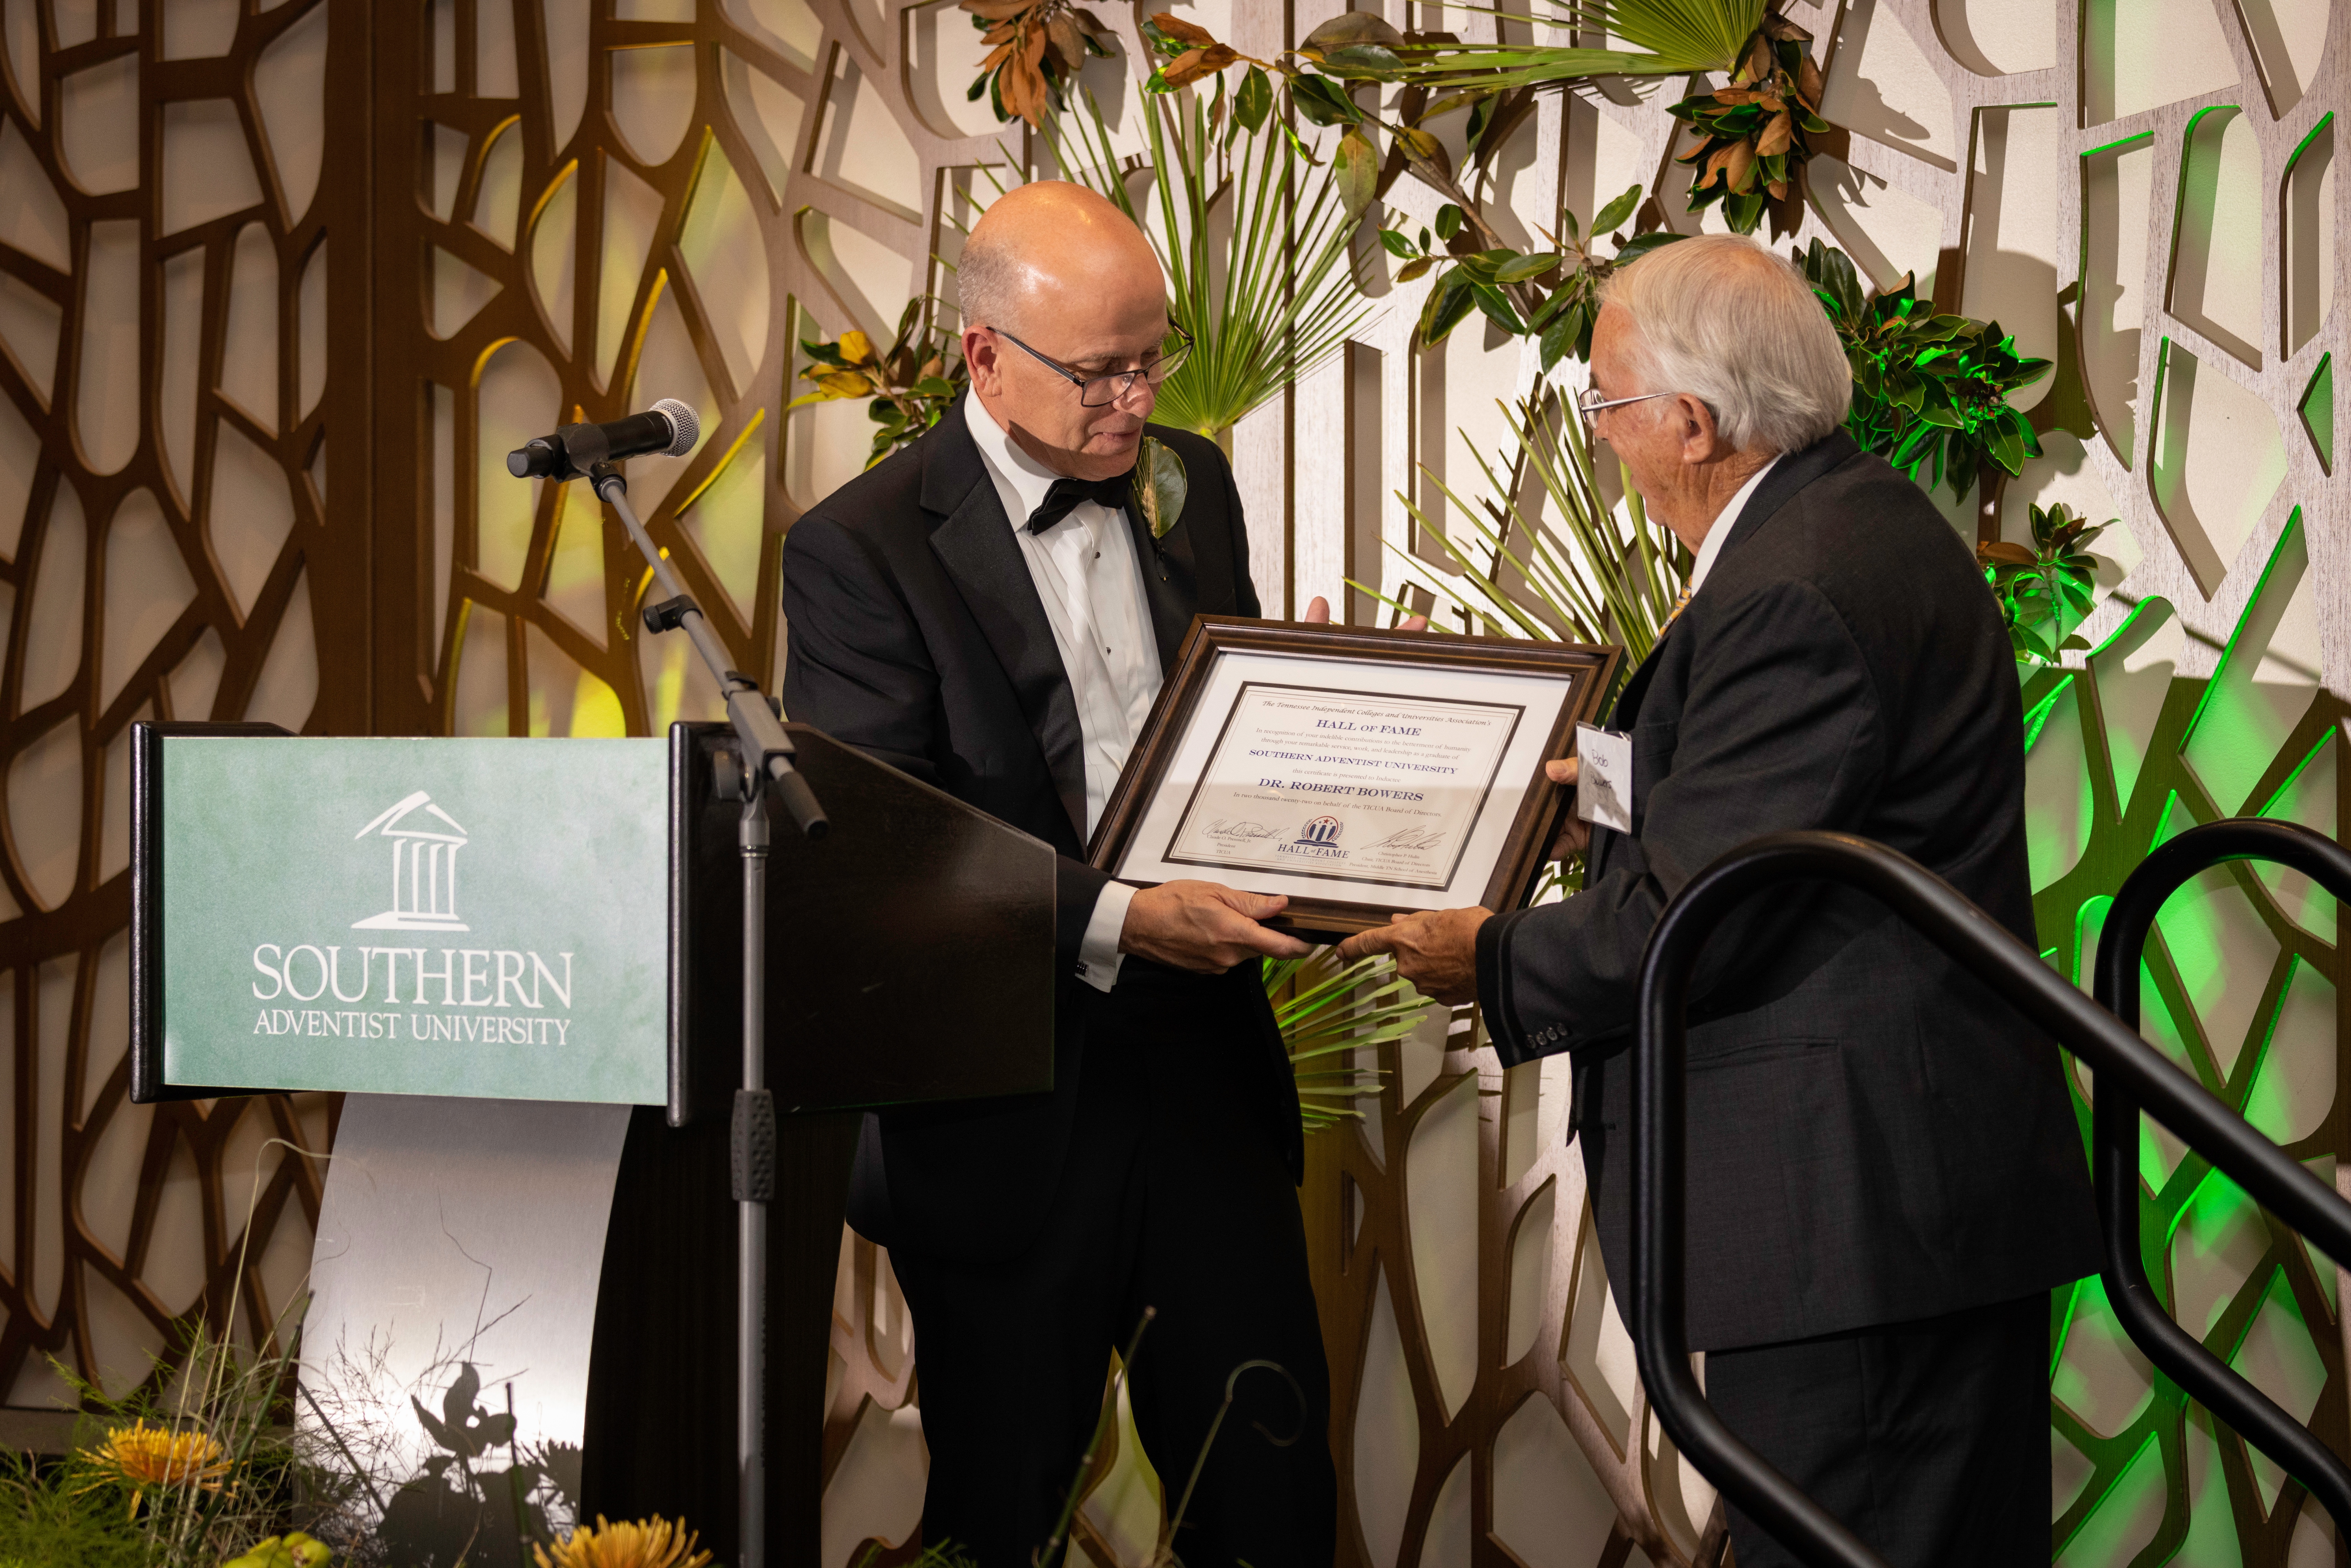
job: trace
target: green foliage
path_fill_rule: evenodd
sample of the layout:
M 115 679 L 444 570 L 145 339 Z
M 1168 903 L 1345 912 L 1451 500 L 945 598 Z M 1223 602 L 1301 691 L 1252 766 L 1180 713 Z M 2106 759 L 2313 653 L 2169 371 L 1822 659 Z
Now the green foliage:
M 2086 547 L 2116 519 L 2093 527 L 2060 502 L 2048 507 L 2030 507 L 2032 549 L 2001 541 L 1980 543 L 1976 553 L 1999 605 L 2018 662 L 2056 664 L 2064 652 L 2089 649 L 2089 642 L 2071 631 L 2090 615 L 2096 561 Z
M 1543 231 L 1553 248 L 1530 254 L 1501 246 L 1479 251 L 1467 236 L 1467 214 L 1451 203 L 1439 209 L 1434 229 L 1422 227 L 1416 240 L 1400 228 L 1380 230 L 1382 247 L 1406 264 L 1396 274 L 1397 283 L 1411 282 L 1437 267 L 1445 267 L 1425 302 L 1416 336 L 1423 348 L 1441 342 L 1474 308 L 1510 336 L 1538 336 L 1546 373 L 1567 355 L 1588 361 L 1601 285 L 1614 269 L 1684 235 L 1657 228 L 1627 240 L 1616 233 L 1640 204 L 1641 189 L 1636 183 L 1610 202 L 1593 217 L 1588 236 L 1563 206 L 1557 231 Z M 1596 248 L 1604 235 L 1610 235 L 1616 250 L 1604 257 Z M 1441 253 L 1432 249 L 1432 240 L 1449 248 Z
M 1370 184 L 1353 191 L 1343 167 L 1315 175 L 1287 129 L 1251 131 L 1246 117 L 1270 114 L 1270 85 L 1263 106 L 1227 98 L 1220 77 L 1212 98 L 1182 108 L 1163 96 L 1143 98 L 1157 211 L 1147 194 L 1139 209 L 1092 94 L 1072 136 L 1052 121 L 1043 133 L 1058 171 L 1116 203 L 1149 236 L 1171 281 L 1170 316 L 1195 342 L 1184 363 L 1157 389 L 1156 419 L 1213 437 L 1337 352 L 1370 308 L 1359 298 L 1347 266 L 1348 242 Z M 1209 210 L 1221 203 L 1230 237 L 1217 246 Z
M 63 1465 L 38 1466 L 26 1455 L 0 1453 L 0 1568 L 150 1568 L 143 1530 L 125 1511 L 119 1498 L 76 1491 Z
M 799 346 L 810 361 L 799 378 L 815 383 L 815 389 L 788 402 L 786 413 L 814 403 L 859 397 L 869 399 L 868 414 L 877 427 L 865 466 L 870 468 L 935 425 L 968 385 L 968 372 L 961 356 L 957 335 L 935 323 L 935 298 L 925 296 L 908 301 L 889 350 L 877 352 L 864 332 L 849 329 L 832 343 L 804 340 Z
M 1928 487 L 1948 481 L 1955 498 L 1964 498 L 1988 462 L 2016 476 L 2026 457 L 2041 455 L 2041 445 L 2025 415 L 2008 402 L 2008 394 L 2037 381 L 2051 369 L 2047 360 L 2022 358 L 1997 323 L 1980 323 L 1958 315 L 1936 315 L 1916 295 L 1907 274 L 1896 287 L 1866 298 L 1850 258 L 1816 240 L 1793 257 L 1821 299 L 1845 346 L 1855 390 L 1845 426 L 1858 443 L 1914 479 L 1927 467 Z
M 1669 111 L 1695 130 L 1701 141 L 1677 161 L 1695 166 L 1688 210 L 1695 212 L 1719 202 L 1729 227 L 1738 234 L 1752 234 L 1769 211 L 1775 236 L 1800 227 L 1802 214 L 1802 167 L 1813 152 L 1808 137 L 1828 134 L 1832 127 L 1817 114 L 1823 93 L 1823 77 L 1807 51 L 1811 35 L 1775 13 L 1768 15 L 1748 41 L 1729 86 L 1679 101 Z
M 1379 1073 L 1348 1066 L 1346 1052 L 1373 1048 L 1411 1033 L 1430 1004 L 1396 973 L 1390 956 L 1375 956 L 1341 966 L 1331 947 L 1321 947 L 1301 959 L 1263 959 L 1261 974 L 1297 1081 L 1303 1130 L 1309 1134 L 1361 1115 L 1351 1102 L 1379 1092 Z

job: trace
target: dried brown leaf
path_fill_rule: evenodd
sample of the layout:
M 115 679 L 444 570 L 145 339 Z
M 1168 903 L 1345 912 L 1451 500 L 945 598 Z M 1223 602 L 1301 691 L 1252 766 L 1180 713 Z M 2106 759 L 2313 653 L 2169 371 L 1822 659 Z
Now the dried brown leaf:
M 1754 145 L 1751 141 L 1742 139 L 1729 149 L 1729 156 L 1724 166 L 1730 192 L 1745 194 L 1752 189 L 1757 162 Z
M 1064 11 L 1051 16 L 1045 28 L 1052 56 L 1062 70 L 1072 75 L 1081 69 L 1086 57 L 1085 35 L 1069 12 Z
M 1757 155 L 1766 157 L 1785 152 L 1792 141 L 1793 125 L 1792 114 L 1783 109 L 1767 123 L 1756 141 Z
M 1213 47 L 1217 43 L 1213 35 L 1201 26 L 1168 13 L 1162 12 L 1154 15 L 1151 19 L 1154 25 L 1169 37 L 1198 48 Z
M 1220 71 L 1234 63 L 1239 57 L 1231 47 L 1221 44 L 1212 44 L 1207 47 L 1187 49 L 1162 68 L 1162 79 L 1170 87 L 1179 87 Z

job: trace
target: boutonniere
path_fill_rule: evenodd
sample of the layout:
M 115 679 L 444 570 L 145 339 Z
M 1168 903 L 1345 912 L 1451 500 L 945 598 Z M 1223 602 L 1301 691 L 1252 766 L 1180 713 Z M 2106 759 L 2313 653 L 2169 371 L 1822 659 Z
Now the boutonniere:
M 1141 443 L 1132 481 L 1135 501 L 1155 541 L 1162 539 L 1178 522 L 1187 496 L 1187 480 L 1181 456 L 1156 438 L 1145 436 Z

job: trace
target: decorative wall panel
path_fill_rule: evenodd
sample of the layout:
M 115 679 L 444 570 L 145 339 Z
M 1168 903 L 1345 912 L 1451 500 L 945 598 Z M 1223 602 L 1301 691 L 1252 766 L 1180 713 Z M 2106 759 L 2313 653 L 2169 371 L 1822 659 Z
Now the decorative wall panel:
M 365 731 L 365 510 L 328 478 L 365 473 L 365 395 L 360 356 L 364 218 L 324 166 L 330 137 L 350 128 L 327 89 L 363 77 L 364 12 L 334 0 L 286 0 L 265 9 L 225 0 L 8 0 L 0 43 L 0 763 L 7 772 L 0 852 L 0 1030 L 10 1073 L 0 1171 L 0 1397 L 16 1406 L 72 1402 L 54 1362 L 118 1394 L 161 1378 L 194 1320 L 267 1339 L 298 1306 L 320 1182 L 332 1109 L 323 1095 L 143 1106 L 128 1105 L 128 728 L 135 719 L 262 719 L 309 733 Z

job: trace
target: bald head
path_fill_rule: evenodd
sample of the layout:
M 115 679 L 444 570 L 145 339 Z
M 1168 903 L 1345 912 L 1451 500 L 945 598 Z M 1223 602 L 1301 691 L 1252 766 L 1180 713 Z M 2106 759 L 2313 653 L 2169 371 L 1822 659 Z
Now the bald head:
M 1155 302 L 1165 296 L 1159 262 L 1144 236 L 1113 203 L 1084 186 L 1060 181 L 1040 181 L 1019 186 L 994 202 L 970 233 L 956 268 L 963 324 L 996 327 L 1025 336 L 1053 315 L 1066 298 L 1145 293 Z

